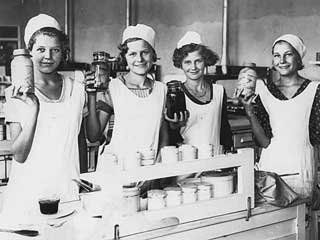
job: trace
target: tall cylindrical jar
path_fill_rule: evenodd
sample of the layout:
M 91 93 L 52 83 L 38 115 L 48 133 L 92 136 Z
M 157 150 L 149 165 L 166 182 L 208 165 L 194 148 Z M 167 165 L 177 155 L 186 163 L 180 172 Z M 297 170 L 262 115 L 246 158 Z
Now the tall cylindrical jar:
M 13 59 L 11 62 L 11 74 L 12 84 L 17 87 L 21 87 L 22 92 L 23 91 L 28 88 L 28 92 L 34 92 L 34 78 L 33 63 L 31 59 L 31 55 L 27 49 L 15 49 L 13 52 Z
M 187 183 L 182 185 L 181 184 L 182 194 L 182 201 L 184 204 L 189 203 L 193 203 L 197 201 L 197 194 L 196 196 L 197 190 L 197 185 L 192 183 Z
M 197 197 L 198 201 L 207 200 L 209 200 L 212 196 L 212 188 L 213 188 L 212 184 L 204 182 L 202 182 L 197 184 Z
M 164 189 L 166 193 L 166 207 L 171 207 L 181 205 L 182 200 L 181 195 L 182 197 L 182 192 L 180 187 L 167 187 Z
M 166 84 L 168 89 L 167 94 L 166 106 L 167 108 L 167 113 L 170 118 L 173 118 L 175 113 L 179 114 L 179 112 L 183 112 L 186 111 L 186 106 L 185 97 L 184 93 L 181 88 L 181 82 L 176 80 L 172 80 Z
M 147 193 L 148 200 L 147 207 L 148 205 L 148 210 L 152 210 L 161 209 L 165 207 L 165 202 L 166 192 L 163 190 L 159 190 L 155 189 L 153 190 L 149 190 Z
M 134 213 L 139 211 L 140 207 L 140 192 L 139 188 L 135 187 L 125 186 L 123 186 L 123 190 L 124 206 L 124 211 L 126 215 L 134 214 Z
M 108 64 L 109 54 L 105 52 L 101 51 L 98 51 L 93 53 L 93 61 L 91 65 L 92 71 L 96 72 L 95 73 L 95 81 L 92 87 L 96 89 L 97 91 L 101 91 L 104 92 L 108 87 L 110 79 L 110 70 Z

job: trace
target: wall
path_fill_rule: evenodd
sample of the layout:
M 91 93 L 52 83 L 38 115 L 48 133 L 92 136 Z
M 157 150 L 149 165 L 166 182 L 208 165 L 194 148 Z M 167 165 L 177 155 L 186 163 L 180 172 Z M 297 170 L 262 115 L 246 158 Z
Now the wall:
M 320 5 L 320 0 L 270 0 L 266 1 L 248 0 L 229 0 L 229 54 L 230 64 L 239 65 L 246 61 L 255 62 L 261 66 L 270 66 L 271 60 L 270 48 L 274 39 L 282 33 L 292 33 L 300 35 L 306 43 L 308 51 L 304 61 L 309 72 L 314 77 L 320 76 L 318 69 L 307 64 L 310 60 L 315 60 L 315 52 L 320 50 L 318 46 L 320 39 L 320 19 L 319 15 Z M 222 10 L 223 0 L 199 0 L 195 1 L 185 0 L 131 0 L 135 3 L 134 18 L 136 22 L 145 23 L 155 28 L 157 34 L 156 49 L 160 59 L 158 63 L 162 65 L 162 72 L 166 74 L 179 72 L 172 65 L 171 56 L 177 42 L 187 30 L 197 30 L 202 36 L 204 42 L 221 56 Z M 126 0 L 74 0 L 74 17 L 75 61 L 90 62 L 92 57 L 92 52 L 98 50 L 105 50 L 114 56 L 118 54 L 117 46 L 120 41 L 122 32 L 125 27 L 125 10 Z M 64 24 L 64 0 L 0 0 L 0 24 L 20 24 L 23 28 L 27 19 L 41 11 L 52 15 L 57 18 L 62 25 Z
M 307 47 L 307 53 L 304 59 L 305 69 L 303 72 L 304 75 L 313 79 L 319 79 L 320 73 L 319 68 L 308 64 L 308 62 L 315 59 L 316 52 L 320 50 L 319 44 L 320 40 L 320 0 L 283 0 L 279 1 L 275 0 L 262 1 L 250 0 L 230 0 L 229 28 L 230 32 L 229 36 L 230 54 L 231 63 L 239 65 L 246 61 L 253 61 L 259 65 L 266 66 L 271 66 L 271 46 L 276 37 L 285 33 L 291 33 L 296 34 L 302 37 Z

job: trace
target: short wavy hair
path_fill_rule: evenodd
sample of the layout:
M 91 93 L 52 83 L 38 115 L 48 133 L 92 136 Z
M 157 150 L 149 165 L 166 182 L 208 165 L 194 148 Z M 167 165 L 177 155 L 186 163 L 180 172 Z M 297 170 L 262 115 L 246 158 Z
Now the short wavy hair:
M 129 38 L 123 43 L 118 45 L 118 49 L 120 50 L 119 57 L 119 64 L 123 66 L 127 66 L 127 62 L 125 56 L 129 49 L 128 47 L 128 43 L 133 42 L 138 40 L 142 40 L 146 43 L 148 47 L 151 51 L 152 57 L 152 61 L 155 63 L 157 60 L 157 55 L 153 47 L 146 41 L 141 38 Z
M 185 57 L 190 53 L 195 51 L 199 51 L 200 55 L 202 56 L 204 60 L 205 66 L 212 66 L 216 64 L 219 59 L 219 55 L 207 47 L 203 45 L 199 44 L 191 43 L 180 48 L 176 48 L 174 51 L 172 59 L 173 61 L 173 65 L 178 68 L 182 68 L 182 62 Z
M 63 60 L 65 60 L 67 57 L 68 53 L 70 50 L 68 46 L 68 39 L 67 35 L 55 28 L 49 27 L 46 27 L 42 28 L 33 33 L 30 39 L 27 47 L 29 51 L 31 51 L 36 41 L 37 36 L 42 35 L 46 35 L 52 37 L 57 37 L 61 43 Z

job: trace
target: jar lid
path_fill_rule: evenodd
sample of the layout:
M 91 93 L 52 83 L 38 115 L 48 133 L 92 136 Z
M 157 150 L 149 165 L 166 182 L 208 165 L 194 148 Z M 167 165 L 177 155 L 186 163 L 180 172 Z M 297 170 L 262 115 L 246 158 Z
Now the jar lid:
M 14 56 L 19 55 L 30 55 L 30 53 L 28 49 L 14 49 L 13 54 Z
M 200 182 L 202 183 L 197 183 L 197 186 L 198 190 L 203 191 L 207 191 L 211 190 L 212 186 L 213 185 L 207 182 Z
M 181 86 L 181 82 L 177 80 L 172 80 L 166 83 L 167 87 L 180 87 Z
M 155 190 L 149 190 L 147 193 L 148 198 L 164 198 L 166 196 L 166 192 L 163 190 L 153 189 Z
M 181 188 L 179 187 L 167 187 L 163 189 L 165 190 L 163 191 L 165 191 L 167 195 L 180 195 L 181 193 Z
M 195 193 L 197 190 L 197 185 L 193 183 L 184 183 L 186 184 L 182 184 L 181 187 L 182 191 L 185 193 Z
M 126 197 L 136 196 L 139 195 L 139 191 L 140 192 L 138 187 L 132 186 L 123 186 L 123 196 Z

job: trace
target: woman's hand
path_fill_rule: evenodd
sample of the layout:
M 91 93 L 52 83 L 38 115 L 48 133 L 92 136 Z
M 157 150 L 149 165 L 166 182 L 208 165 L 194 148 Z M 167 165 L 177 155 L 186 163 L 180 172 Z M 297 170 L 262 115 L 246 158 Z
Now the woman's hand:
M 39 110 L 39 100 L 36 95 L 32 92 L 31 93 L 29 88 L 24 88 L 12 86 L 12 93 L 11 97 L 14 98 L 18 99 L 25 103 L 28 113 L 31 116 L 38 114 Z
M 91 71 L 87 71 L 86 73 L 85 71 L 85 80 L 86 92 L 89 94 L 96 94 L 97 91 L 95 87 L 94 89 L 95 81 L 95 72 Z
M 170 126 L 172 129 L 176 129 L 181 127 L 185 125 L 190 115 L 189 111 L 187 110 L 183 112 L 179 112 L 179 114 L 175 113 L 174 112 L 173 118 L 170 118 L 167 113 L 167 109 L 165 109 L 164 115 L 166 120 L 170 123 Z
M 236 95 L 239 100 L 244 107 L 246 112 L 247 116 L 250 117 L 254 115 L 254 106 L 253 104 L 256 97 L 256 95 L 252 92 L 248 94 L 244 95 L 241 93 L 243 93 L 243 89 L 239 91 L 238 91 Z

